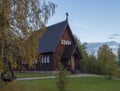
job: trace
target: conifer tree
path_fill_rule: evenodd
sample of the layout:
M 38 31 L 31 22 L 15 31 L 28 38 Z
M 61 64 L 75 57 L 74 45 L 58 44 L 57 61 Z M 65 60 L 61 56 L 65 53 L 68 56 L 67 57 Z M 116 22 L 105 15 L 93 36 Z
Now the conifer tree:
M 66 69 L 64 67 L 60 62 L 59 67 L 59 71 L 57 81 L 57 85 L 58 91 L 67 91 L 68 80 L 67 75 Z

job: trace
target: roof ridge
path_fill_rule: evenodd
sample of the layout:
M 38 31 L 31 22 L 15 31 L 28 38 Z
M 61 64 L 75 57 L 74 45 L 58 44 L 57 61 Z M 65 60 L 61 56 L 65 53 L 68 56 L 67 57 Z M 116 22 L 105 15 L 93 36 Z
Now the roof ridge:
M 60 22 L 47 26 L 47 28 L 58 24 L 65 22 L 68 22 L 65 20 Z

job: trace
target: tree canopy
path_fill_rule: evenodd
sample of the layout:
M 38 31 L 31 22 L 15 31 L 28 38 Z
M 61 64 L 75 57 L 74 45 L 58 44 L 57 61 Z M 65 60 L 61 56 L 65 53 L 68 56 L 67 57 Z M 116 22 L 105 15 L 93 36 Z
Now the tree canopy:
M 87 43 L 81 43 L 77 36 L 75 34 L 74 36 L 75 40 L 78 48 L 81 53 L 82 59 L 80 61 L 80 67 L 82 72 L 87 72 L 87 65 L 88 61 L 87 63 L 88 59 L 88 54 L 86 50 L 86 47 Z
M 100 74 L 104 74 L 109 76 L 110 79 L 113 75 L 117 75 L 118 73 L 118 69 L 117 65 L 115 61 L 116 61 L 116 57 L 114 53 L 112 51 L 108 46 L 109 45 L 103 45 L 103 46 L 99 48 L 98 55 L 98 70 Z
M 117 54 L 117 58 L 118 66 L 120 69 L 120 44 L 119 46 Z
M 12 62 L 12 66 L 15 67 L 16 65 L 16 60 L 17 60 L 21 58 L 27 61 L 31 65 L 33 62 L 33 58 L 34 60 L 37 55 L 37 46 L 38 36 L 32 36 L 34 31 L 38 31 L 39 30 L 41 32 L 40 30 L 44 29 L 47 22 L 50 17 L 55 13 L 55 9 L 56 5 L 52 2 L 49 0 L 0 0 L 0 46 L 0 64 L 4 63 L 5 60 L 3 59 L 5 58 L 11 62 Z M 30 37 L 32 37 L 30 42 L 29 39 Z M 38 35 L 37 33 L 36 35 Z M 20 61 L 22 60 L 18 60 Z

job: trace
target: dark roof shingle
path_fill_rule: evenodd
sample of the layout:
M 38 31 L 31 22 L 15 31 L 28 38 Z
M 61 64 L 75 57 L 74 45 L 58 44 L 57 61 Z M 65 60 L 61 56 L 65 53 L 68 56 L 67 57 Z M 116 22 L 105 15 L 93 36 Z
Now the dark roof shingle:
M 39 53 L 54 52 L 56 47 L 57 47 L 57 45 L 65 29 L 65 28 L 68 23 L 66 20 L 65 21 L 55 24 L 51 26 L 48 26 L 45 32 L 41 38 L 39 39 L 38 46 L 38 53 Z

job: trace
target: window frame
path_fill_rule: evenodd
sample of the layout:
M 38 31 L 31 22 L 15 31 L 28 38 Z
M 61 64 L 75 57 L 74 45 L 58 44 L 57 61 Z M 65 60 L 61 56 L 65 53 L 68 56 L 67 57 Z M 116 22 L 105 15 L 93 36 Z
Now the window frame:
M 41 60 L 42 64 L 49 64 L 50 62 L 50 56 L 48 55 L 42 55 L 42 56 Z

